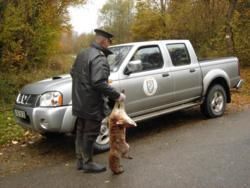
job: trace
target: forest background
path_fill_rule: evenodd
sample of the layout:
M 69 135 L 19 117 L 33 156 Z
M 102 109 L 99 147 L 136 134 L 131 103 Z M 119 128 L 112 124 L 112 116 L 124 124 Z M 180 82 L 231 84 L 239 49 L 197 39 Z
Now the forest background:
M 84 5 L 88 0 L 0 0 L 0 144 L 5 143 L 9 138 L 3 135 L 12 135 L 12 137 L 20 137 L 25 133 L 16 126 L 12 114 L 12 107 L 19 90 L 26 84 L 45 78 L 59 74 L 68 73 L 76 55 L 81 49 L 88 47 L 93 38 L 93 34 L 88 34 L 84 33 L 79 35 L 73 32 L 72 27 L 69 22 L 68 6 Z M 114 44 L 136 41 L 142 41 L 168 39 L 189 39 L 192 43 L 199 57 L 208 58 L 228 56 L 238 56 L 241 67 L 250 67 L 250 0 L 108 0 L 102 8 L 99 15 L 99 26 L 111 32 L 115 35 Z M 89 18 L 82 18 L 84 25 L 84 20 Z M 245 71 L 246 75 L 250 74 Z

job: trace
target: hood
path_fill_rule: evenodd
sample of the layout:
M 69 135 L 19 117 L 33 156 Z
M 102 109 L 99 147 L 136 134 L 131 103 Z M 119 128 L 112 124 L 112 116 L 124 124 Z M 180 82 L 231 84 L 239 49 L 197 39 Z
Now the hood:
M 47 92 L 52 91 L 58 91 L 62 93 L 63 97 L 63 103 L 64 105 L 71 104 L 71 99 L 72 95 L 71 90 L 72 92 L 72 79 L 69 73 L 66 75 L 54 76 L 54 77 L 36 82 L 35 83 L 29 84 L 23 87 L 21 91 L 22 94 L 29 94 L 40 95 Z M 117 73 L 111 73 L 111 74 L 109 79 L 113 81 L 117 80 Z
M 48 91 L 59 91 L 63 93 L 64 90 L 66 89 L 71 90 L 72 80 L 70 75 L 68 74 L 66 75 L 54 76 L 54 77 L 47 79 L 43 80 L 33 83 L 27 85 L 22 88 L 21 93 L 28 94 L 40 94 L 44 93 Z
M 71 93 L 72 85 L 72 79 L 69 73 L 64 75 L 54 76 L 54 77 L 36 82 L 32 83 L 27 85 L 22 88 L 21 93 L 26 94 L 34 94 L 39 95 L 49 91 L 58 91 L 64 94 L 65 93 Z M 109 79 L 113 81 L 115 81 L 118 79 L 118 75 L 117 72 L 111 72 Z

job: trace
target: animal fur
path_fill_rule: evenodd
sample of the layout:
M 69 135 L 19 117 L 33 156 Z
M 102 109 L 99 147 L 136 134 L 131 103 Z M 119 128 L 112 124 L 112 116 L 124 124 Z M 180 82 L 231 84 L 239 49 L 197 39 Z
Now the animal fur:
M 127 142 L 126 141 L 126 128 L 131 127 L 135 127 L 136 123 L 126 114 L 124 107 L 124 102 L 116 102 L 112 112 L 109 117 L 109 121 L 110 139 L 110 145 L 109 162 L 109 166 L 111 170 L 114 174 L 119 174 L 123 172 L 124 171 L 122 166 L 120 163 L 121 158 L 124 158 L 131 159 L 133 158 L 128 155 L 129 150 L 129 146 Z

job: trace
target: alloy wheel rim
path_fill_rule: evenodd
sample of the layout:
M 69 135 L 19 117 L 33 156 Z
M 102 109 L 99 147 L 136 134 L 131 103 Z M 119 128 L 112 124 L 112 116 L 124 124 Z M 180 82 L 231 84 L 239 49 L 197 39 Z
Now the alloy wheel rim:
M 223 109 L 224 105 L 224 97 L 222 93 L 223 92 L 217 91 L 215 93 L 214 91 L 213 99 L 212 97 L 211 104 L 212 110 L 216 113 L 221 113 Z
M 102 145 L 108 144 L 109 142 L 109 130 L 107 126 L 108 125 L 102 124 L 100 130 L 100 132 L 96 140 L 96 143 Z

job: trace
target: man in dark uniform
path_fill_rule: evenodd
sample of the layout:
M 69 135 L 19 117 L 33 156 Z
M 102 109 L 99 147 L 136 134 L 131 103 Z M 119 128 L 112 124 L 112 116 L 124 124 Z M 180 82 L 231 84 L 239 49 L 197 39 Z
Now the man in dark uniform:
M 93 156 L 93 145 L 100 131 L 101 121 L 106 117 L 104 99 L 106 96 L 112 100 L 125 101 L 125 95 L 118 92 L 108 84 L 108 78 L 110 74 L 110 69 L 107 60 L 107 56 L 113 53 L 108 48 L 111 42 L 113 35 L 105 31 L 99 29 L 95 29 L 96 37 L 95 35 L 95 40 L 88 49 L 78 54 L 71 71 L 72 81 L 72 113 L 77 117 L 75 146 L 77 162 L 77 169 L 86 172 L 102 172 L 106 170 L 106 167 L 100 164 L 93 162 L 92 158 Z

